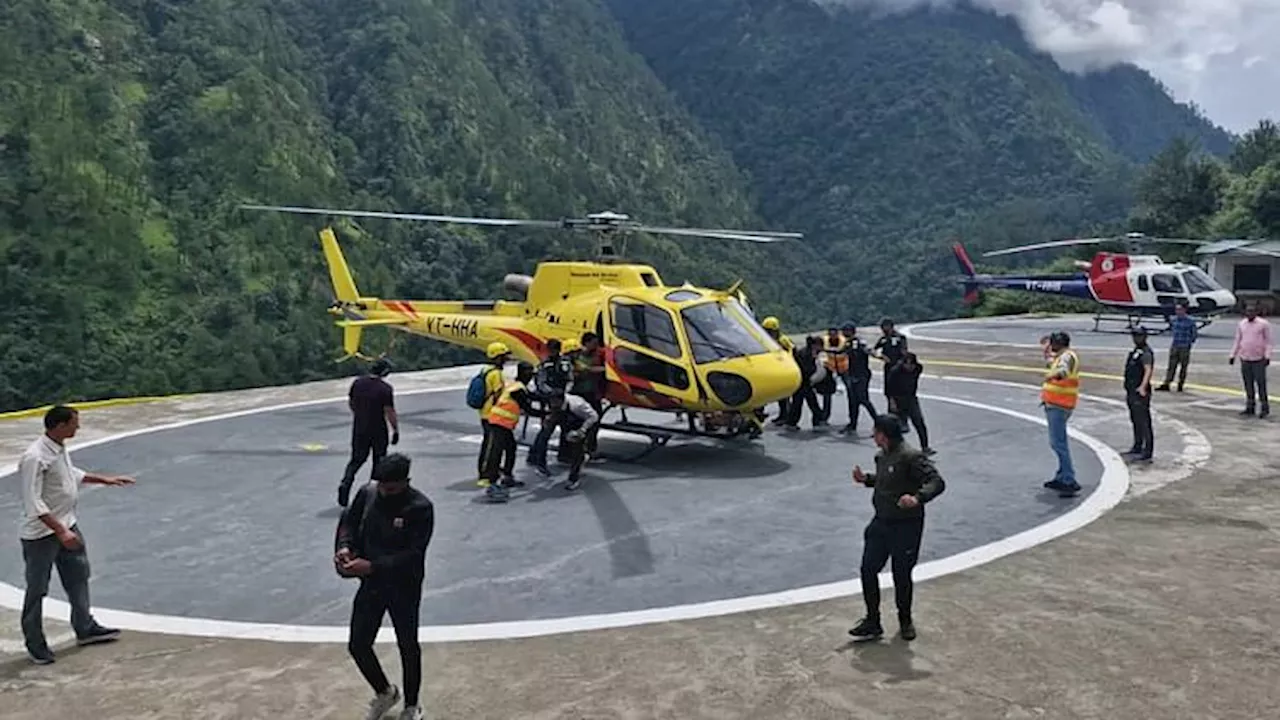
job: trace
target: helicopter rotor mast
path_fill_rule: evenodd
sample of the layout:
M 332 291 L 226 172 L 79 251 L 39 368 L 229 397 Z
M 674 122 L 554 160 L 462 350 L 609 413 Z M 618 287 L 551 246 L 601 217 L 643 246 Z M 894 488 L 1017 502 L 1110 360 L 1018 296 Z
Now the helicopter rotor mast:
M 632 220 L 628 215 L 610 211 L 589 214 L 583 218 L 563 218 L 558 220 L 491 218 L 307 207 L 241 204 L 240 209 L 299 214 L 327 215 L 495 226 L 577 230 L 592 232 L 596 236 L 598 245 L 597 252 L 600 262 L 612 262 L 618 259 L 614 238 L 632 232 L 768 243 L 803 238 L 803 233 L 764 231 L 747 231 L 727 229 L 683 228 L 646 225 Z

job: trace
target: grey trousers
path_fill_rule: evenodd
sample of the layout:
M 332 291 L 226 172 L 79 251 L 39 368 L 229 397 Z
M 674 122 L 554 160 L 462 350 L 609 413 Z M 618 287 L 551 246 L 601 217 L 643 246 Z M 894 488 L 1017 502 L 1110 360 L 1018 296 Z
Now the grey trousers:
M 26 587 L 21 623 L 27 649 L 35 651 L 48 648 L 43 628 L 42 601 L 47 594 L 52 571 L 55 566 L 71 607 L 71 624 L 77 636 L 81 637 L 88 633 L 96 624 L 90 612 L 89 580 L 90 566 L 85 546 L 75 551 L 67 550 L 53 534 L 36 540 L 22 540 Z M 71 530 L 84 542 L 84 538 L 77 526 L 71 526 Z
M 1265 411 L 1269 410 L 1269 402 L 1266 372 L 1267 368 L 1265 361 L 1247 361 L 1241 360 L 1241 367 L 1242 379 L 1246 396 L 1246 408 L 1252 410 L 1258 405 Z

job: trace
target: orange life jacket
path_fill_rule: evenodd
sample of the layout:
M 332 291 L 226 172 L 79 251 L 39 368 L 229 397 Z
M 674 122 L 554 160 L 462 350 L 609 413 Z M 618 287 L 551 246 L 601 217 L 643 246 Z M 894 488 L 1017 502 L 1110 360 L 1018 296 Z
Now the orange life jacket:
M 827 347 L 825 365 L 834 375 L 847 375 L 850 361 L 849 355 L 845 352 L 843 352 L 845 343 L 844 338 L 840 337 L 833 343 L 829 336 L 824 340 Z
M 513 381 L 505 385 L 501 394 L 490 411 L 488 420 L 490 424 L 514 430 L 518 423 L 521 410 L 519 404 L 512 396 L 514 392 L 525 389 L 524 384 L 518 381 Z
M 1065 354 L 1069 359 L 1069 366 L 1068 375 L 1064 378 L 1057 378 L 1047 375 L 1042 385 L 1041 399 L 1046 405 L 1071 410 L 1075 408 L 1078 400 L 1080 381 L 1079 382 L 1080 370 L 1078 355 L 1070 349 L 1065 349 L 1051 361 L 1050 366 L 1056 365 L 1059 358 Z

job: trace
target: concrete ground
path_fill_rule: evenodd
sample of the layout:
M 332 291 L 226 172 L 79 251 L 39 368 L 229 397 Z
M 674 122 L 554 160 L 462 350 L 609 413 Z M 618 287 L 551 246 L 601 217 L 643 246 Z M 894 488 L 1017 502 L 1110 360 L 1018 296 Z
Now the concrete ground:
M 845 631 L 862 614 L 862 598 L 855 596 L 710 618 L 513 640 L 425 644 L 424 702 L 432 718 L 931 718 L 1268 718 L 1280 715 L 1280 637 L 1276 633 L 1280 584 L 1280 429 L 1275 422 L 1239 417 L 1238 371 L 1209 355 L 1198 355 L 1192 368 L 1195 389 L 1156 397 L 1159 445 L 1169 436 L 1180 438 L 1151 469 L 1135 469 L 1129 497 L 1097 520 L 1069 535 L 964 571 L 917 585 L 918 640 L 850 647 Z M 368 693 L 340 643 L 280 643 L 130 632 L 115 645 L 60 650 L 58 664 L 35 668 L 16 652 L 0 664 L 0 702 L 5 720 L 66 716 L 102 718 L 359 718 Z M 346 383 L 332 382 L 86 412 L 83 440 L 192 416 L 342 394 Z M 912 341 L 930 374 L 1035 384 L 1038 349 Z M 1084 355 L 1094 375 L 1085 381 L 1086 403 L 1111 410 L 1085 430 L 1120 450 L 1128 448 L 1122 409 L 1104 400 L 1122 398 L 1117 382 L 1097 375 L 1120 371 L 1121 355 Z M 39 429 L 38 420 L 0 423 L 0 463 L 8 463 Z M 244 547 L 246 573 L 265 566 L 271 547 Z M 0 610 L 6 650 L 16 650 L 16 613 Z M 830 561 L 856 571 L 857 546 Z M 379 646 L 391 676 L 398 672 L 392 646 Z M 453 378 L 428 383 L 464 382 L 469 373 L 460 369 Z M 404 374 L 396 384 L 405 389 L 419 381 Z M 1160 363 L 1167 341 L 1153 340 Z M 1044 466 L 1026 471 L 1044 478 Z M 1009 460 L 992 452 L 993 464 Z

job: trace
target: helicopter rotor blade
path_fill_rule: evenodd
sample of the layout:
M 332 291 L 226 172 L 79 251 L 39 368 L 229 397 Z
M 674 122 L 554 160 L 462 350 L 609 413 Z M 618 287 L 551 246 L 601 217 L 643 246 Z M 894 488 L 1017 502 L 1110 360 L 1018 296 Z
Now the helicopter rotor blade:
M 503 218 L 484 218 L 375 211 L 350 210 L 288 206 L 274 206 L 241 204 L 240 209 L 290 213 L 390 219 L 396 219 L 497 226 L 519 226 L 549 228 L 563 228 L 563 223 L 559 221 L 507 219 Z
M 748 231 L 741 231 L 678 228 L 647 226 L 640 225 L 627 228 L 633 231 L 691 237 L 701 237 L 717 239 L 740 240 L 762 243 L 782 242 L 793 237 L 802 237 L 799 233 L 778 234 L 758 234 Z
M 1115 241 L 1119 238 L 1080 238 L 1076 239 L 1058 240 L 1032 244 L 983 253 L 984 257 L 998 256 L 1043 249 L 1080 245 L 1098 244 Z

